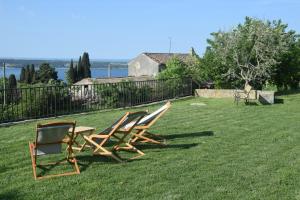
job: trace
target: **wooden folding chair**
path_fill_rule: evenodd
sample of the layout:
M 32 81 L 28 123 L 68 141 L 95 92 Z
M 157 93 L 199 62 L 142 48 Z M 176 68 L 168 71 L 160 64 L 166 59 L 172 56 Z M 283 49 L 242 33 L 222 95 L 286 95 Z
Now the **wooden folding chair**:
M 238 106 L 239 101 L 242 99 L 244 100 L 246 104 L 249 103 L 250 99 L 250 95 L 252 88 L 252 86 L 248 84 L 246 84 L 244 88 L 245 89 L 241 91 L 237 90 L 234 91 L 234 101 Z
M 83 136 L 87 143 L 83 144 L 83 148 L 88 143 L 94 147 L 93 154 L 111 157 L 112 158 L 119 162 L 123 162 L 123 160 L 117 153 L 117 151 L 126 150 L 133 151 L 140 154 L 130 159 L 133 159 L 144 155 L 144 153 L 136 148 L 132 145 L 127 142 L 127 137 L 131 137 L 130 134 L 136 123 L 148 113 L 146 112 L 127 112 L 126 114 L 114 123 L 114 124 L 98 134 L 94 134 L 87 136 Z M 110 147 L 108 146 L 108 142 L 114 140 L 114 144 Z M 127 124 L 131 124 L 129 123 L 133 123 L 131 127 L 125 128 Z
M 168 101 L 167 103 L 160 108 L 154 112 L 148 115 L 143 118 L 136 124 L 134 128 L 135 132 L 132 137 L 130 142 L 128 143 L 132 144 L 136 143 L 138 140 L 138 142 L 147 143 L 151 143 L 156 144 L 165 145 L 165 142 L 164 138 L 158 135 L 150 133 L 149 130 L 154 123 L 171 107 L 171 102 Z M 163 140 L 164 142 L 160 142 Z M 129 125 L 126 126 L 130 126 L 130 123 Z
M 77 161 L 73 153 L 72 146 L 73 142 L 74 132 L 76 122 L 52 122 L 54 123 L 41 124 L 37 124 L 36 131 L 36 137 L 35 142 L 29 142 L 29 146 L 32 163 L 33 175 L 35 180 L 40 179 L 61 176 L 71 175 L 76 174 L 80 174 L 79 168 L 77 164 Z M 74 167 L 74 171 L 70 172 L 63 173 L 51 175 L 41 176 L 43 175 L 37 175 L 37 167 L 50 166 L 62 164 L 63 163 L 69 163 Z M 39 156 L 44 156 L 50 154 L 60 154 L 62 149 L 62 144 L 65 143 L 67 144 L 66 154 L 67 152 L 66 160 L 52 163 L 38 164 L 37 161 Z M 71 127 L 74 130 L 70 133 L 68 132 Z

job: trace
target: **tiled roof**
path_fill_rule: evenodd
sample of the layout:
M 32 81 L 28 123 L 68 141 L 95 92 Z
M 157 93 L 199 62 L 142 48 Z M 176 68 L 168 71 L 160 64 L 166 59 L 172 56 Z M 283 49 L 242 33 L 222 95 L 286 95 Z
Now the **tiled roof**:
M 190 54 L 174 53 L 145 53 L 143 54 L 149 57 L 156 62 L 160 64 L 164 64 L 171 58 L 175 56 L 179 58 L 180 60 L 185 61 L 186 61 L 188 57 Z

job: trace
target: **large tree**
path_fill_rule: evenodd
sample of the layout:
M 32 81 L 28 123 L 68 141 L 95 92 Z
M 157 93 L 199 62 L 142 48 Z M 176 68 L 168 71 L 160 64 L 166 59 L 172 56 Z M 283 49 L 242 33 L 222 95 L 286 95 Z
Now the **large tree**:
M 298 39 L 291 47 L 288 52 L 282 55 L 280 60 L 281 62 L 276 68 L 276 70 L 272 77 L 273 84 L 274 83 L 275 83 L 278 89 L 282 89 L 284 90 L 291 89 L 295 89 L 299 88 L 300 76 L 300 39 Z
M 226 73 L 222 74 L 229 79 L 242 81 L 246 84 L 261 85 L 271 77 L 272 73 L 275 69 L 275 67 L 279 62 L 278 57 L 287 51 L 295 39 L 295 31 L 286 31 L 287 25 L 282 23 L 280 20 L 271 22 L 246 17 L 244 24 L 240 24 L 235 28 L 228 32 L 220 31 L 212 34 L 212 39 L 208 40 L 210 52 L 214 55 L 215 62 L 220 63 L 220 68 L 227 68 Z
M 57 80 L 58 76 L 57 78 L 57 71 L 56 73 L 55 68 L 51 67 L 49 63 L 42 63 L 39 68 L 39 70 L 37 70 L 37 75 L 40 82 L 44 83 L 48 83 L 50 81 L 48 80 L 54 79 L 52 80 Z

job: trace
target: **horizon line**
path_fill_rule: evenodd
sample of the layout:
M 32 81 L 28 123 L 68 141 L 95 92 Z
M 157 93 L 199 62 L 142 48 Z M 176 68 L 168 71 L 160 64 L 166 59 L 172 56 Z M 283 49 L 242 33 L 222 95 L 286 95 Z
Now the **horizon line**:
M 63 61 L 78 60 L 79 56 L 78 58 L 55 58 L 51 57 L 47 58 L 35 57 L 37 58 L 29 57 L 0 57 L 0 60 L 10 59 L 21 60 L 54 60 Z M 123 60 L 125 61 L 133 59 L 131 58 L 99 58 L 91 59 L 90 57 L 90 61 L 102 61 L 109 60 L 107 61 L 112 60 Z

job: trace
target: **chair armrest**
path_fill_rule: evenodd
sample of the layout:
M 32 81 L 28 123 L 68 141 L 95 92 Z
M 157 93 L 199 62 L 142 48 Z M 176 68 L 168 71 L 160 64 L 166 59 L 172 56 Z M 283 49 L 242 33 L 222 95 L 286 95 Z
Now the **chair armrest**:
M 107 138 L 110 136 L 108 135 L 94 134 L 91 135 L 87 137 L 92 139 L 93 138 L 101 138 L 99 139 Z
M 137 130 L 142 129 L 148 129 L 150 127 L 146 126 L 136 126 L 133 128 Z

